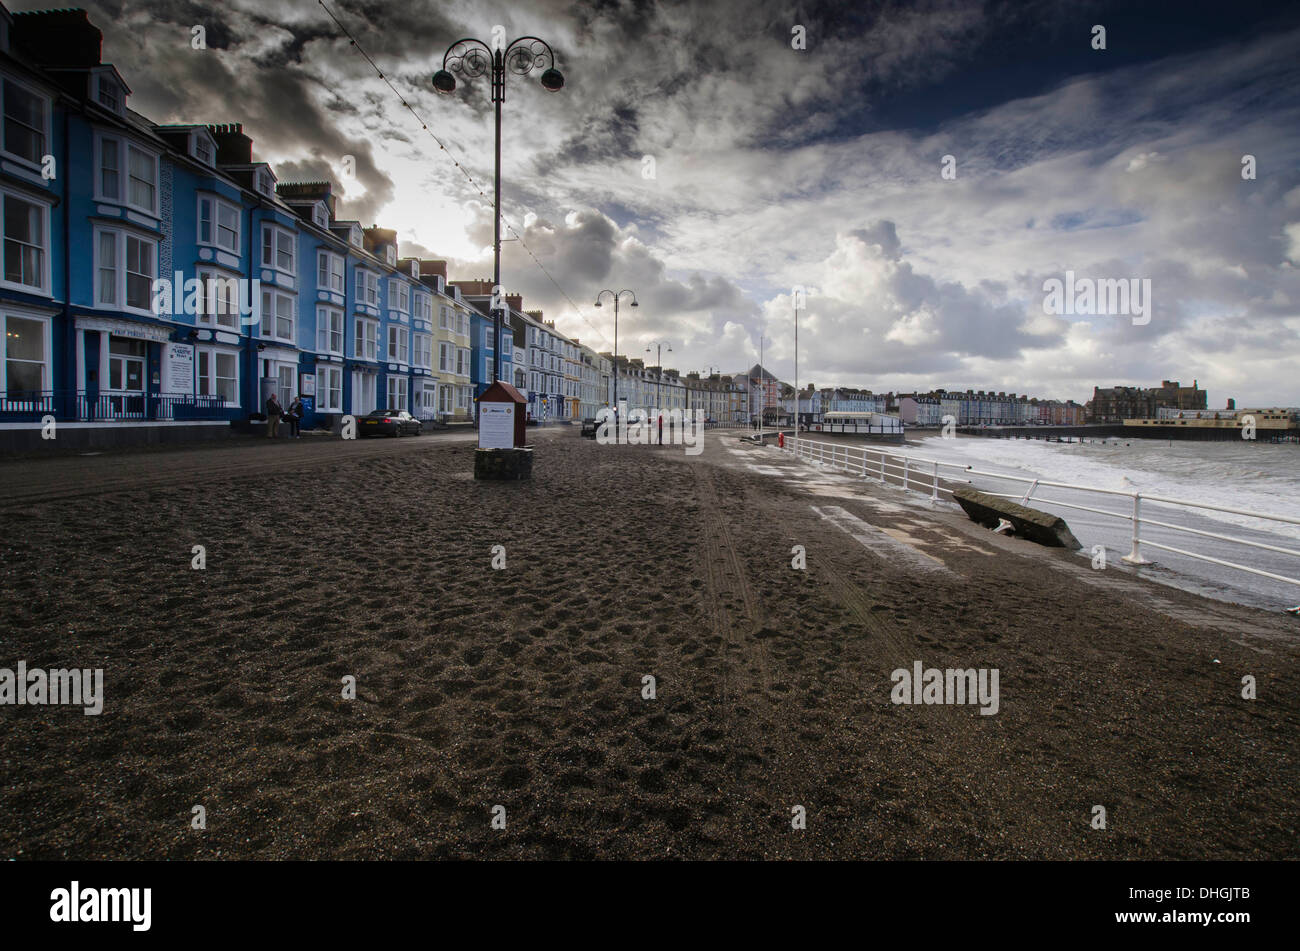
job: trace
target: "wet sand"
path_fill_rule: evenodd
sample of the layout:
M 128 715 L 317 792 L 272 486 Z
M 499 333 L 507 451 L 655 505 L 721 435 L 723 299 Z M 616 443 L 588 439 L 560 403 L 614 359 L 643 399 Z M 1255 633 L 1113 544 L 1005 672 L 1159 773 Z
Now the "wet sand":
M 68 707 L 0 706 L 0 858 L 1288 858 L 1296 854 L 1300 780 L 1295 745 L 1300 709 L 1297 639 L 1181 622 L 1123 593 L 1081 582 L 1052 561 L 1072 557 L 928 529 L 849 496 L 819 499 L 758 470 L 774 452 L 710 433 L 700 458 L 670 447 L 599 447 L 572 428 L 541 432 L 531 484 L 475 483 L 470 443 L 428 438 L 349 444 L 333 440 L 0 463 L 0 667 L 103 667 L 107 699 L 101 717 Z M 892 704 L 890 671 L 920 660 L 927 666 L 1000 669 L 1000 710 Z M 912 539 L 943 572 L 882 559 L 817 515 L 828 504 Z M 1240 699 L 1243 675 L 1257 678 L 1259 700 Z M 790 568 L 794 544 L 807 547 L 808 570 Z M 1108 829 L 1091 828 L 1093 805 L 1106 805 Z M 205 806 L 207 830 L 190 829 L 192 806 Z M 506 570 L 491 570 L 492 545 L 506 547 Z M 1168 591 L 1163 596 L 1195 613 L 1197 598 Z M 791 829 L 792 806 L 806 807 L 807 830 Z M 207 569 L 191 569 L 193 545 L 206 546 Z M 1277 620 L 1243 610 L 1234 616 L 1266 628 Z M 356 676 L 357 699 L 342 699 L 344 676 Z M 495 804 L 505 806 L 506 829 L 491 828 Z M 656 678 L 657 699 L 642 699 L 645 676 Z

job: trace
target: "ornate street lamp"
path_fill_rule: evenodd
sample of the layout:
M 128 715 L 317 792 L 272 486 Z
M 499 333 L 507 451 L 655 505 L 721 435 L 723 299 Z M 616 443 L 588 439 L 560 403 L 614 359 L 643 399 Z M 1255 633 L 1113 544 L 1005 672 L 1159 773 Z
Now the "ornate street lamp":
M 501 129 L 502 103 L 505 98 L 505 79 L 507 72 L 526 76 L 535 69 L 542 69 L 540 81 L 544 89 L 554 92 L 564 87 L 564 77 L 554 66 L 554 54 L 548 44 L 536 37 L 526 36 L 515 40 L 503 48 L 495 48 L 480 40 L 471 38 L 461 39 L 449 47 L 444 56 L 443 67 L 432 76 L 432 84 L 439 93 L 452 93 L 456 87 L 455 72 L 467 78 L 475 78 L 491 72 L 491 97 L 495 105 L 494 284 L 490 308 L 494 325 L 494 358 L 493 381 L 499 380 L 501 369 L 502 330 L 502 303 L 500 270 L 501 176 Z
M 601 299 L 606 292 L 613 297 L 615 315 L 614 322 L 614 348 L 613 357 L 614 385 L 613 397 L 614 403 L 613 407 L 616 415 L 619 413 L 618 392 L 617 352 L 619 303 L 622 294 L 628 294 L 632 296 L 631 306 L 635 307 L 639 306 L 635 293 L 627 288 L 616 293 L 609 289 L 604 289 L 598 293 L 595 303 L 595 307 L 602 307 Z

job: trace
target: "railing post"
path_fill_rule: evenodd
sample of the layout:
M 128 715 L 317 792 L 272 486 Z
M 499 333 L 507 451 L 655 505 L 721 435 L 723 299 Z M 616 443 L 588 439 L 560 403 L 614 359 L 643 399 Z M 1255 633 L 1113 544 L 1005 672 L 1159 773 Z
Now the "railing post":
M 879 456 L 880 462 L 880 481 L 883 486 L 886 482 L 886 476 L 885 455 L 882 451 Z
M 1132 544 L 1130 554 L 1122 559 L 1126 563 L 1137 565 L 1150 564 L 1149 560 L 1143 558 L 1140 552 L 1140 492 L 1134 492 L 1133 496 L 1132 529 Z
M 1033 493 L 1036 489 L 1039 480 L 1035 478 L 1023 497 L 1020 504 L 1025 505 Z
M 910 457 L 904 456 L 903 476 L 902 483 L 903 490 L 908 491 L 908 479 L 910 464 Z
M 938 484 L 939 480 L 938 463 L 936 460 L 933 464 L 933 482 L 931 498 L 931 502 L 936 502 L 940 499 L 938 494 L 939 488 Z

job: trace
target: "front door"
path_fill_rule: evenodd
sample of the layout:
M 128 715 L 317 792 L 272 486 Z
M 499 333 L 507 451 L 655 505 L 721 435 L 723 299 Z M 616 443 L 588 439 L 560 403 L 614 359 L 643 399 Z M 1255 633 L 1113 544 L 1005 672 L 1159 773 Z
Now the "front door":
M 110 337 L 108 368 L 108 402 L 111 415 L 117 417 L 144 418 L 144 386 L 147 345 L 145 341 L 126 338 Z

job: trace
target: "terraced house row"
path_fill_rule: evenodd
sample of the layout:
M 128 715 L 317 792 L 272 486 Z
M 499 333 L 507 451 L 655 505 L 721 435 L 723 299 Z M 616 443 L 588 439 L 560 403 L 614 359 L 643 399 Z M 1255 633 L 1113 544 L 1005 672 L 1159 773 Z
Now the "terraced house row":
M 101 61 L 102 35 L 81 9 L 11 13 L 0 4 L 0 208 L 4 235 L 0 315 L 5 350 L 0 361 L 0 446 L 29 445 L 51 418 L 73 444 L 144 441 L 222 432 L 253 422 L 274 392 L 283 406 L 302 397 L 305 428 L 336 428 L 343 416 L 391 408 L 450 423 L 474 420 L 476 398 L 493 380 L 496 349 L 490 313 L 492 286 L 488 280 L 450 280 L 446 261 L 399 257 L 397 232 L 340 218 L 332 182 L 279 182 L 271 165 L 255 159 L 252 141 L 239 123 L 158 124 L 130 108 L 130 88 L 115 66 Z M 599 351 L 563 334 L 538 310 L 526 310 L 521 295 L 506 293 L 500 375 L 524 393 L 536 422 L 587 419 L 612 403 L 616 371 L 621 399 L 632 407 L 702 408 L 714 419 L 740 418 L 743 387 L 727 378 L 683 377 L 671 370 Z
M 477 312 L 447 278 L 445 263 L 398 258 L 396 232 L 336 218 L 336 202 L 329 182 L 279 183 L 270 165 L 253 159 L 252 143 L 239 124 L 158 125 L 128 108 L 130 89 L 116 68 L 101 61 L 101 35 L 80 9 L 12 14 L 0 6 L 0 204 L 4 237 L 0 319 L 5 349 L 0 366 L 0 427 L 12 431 L 53 416 L 62 429 L 226 427 L 259 411 L 271 391 L 284 403 L 301 395 L 308 407 L 305 425 L 329 424 L 343 414 L 397 407 L 426 418 L 471 419 L 476 392 L 490 383 L 492 340 Z M 513 363 L 514 347 L 505 348 L 503 366 Z

